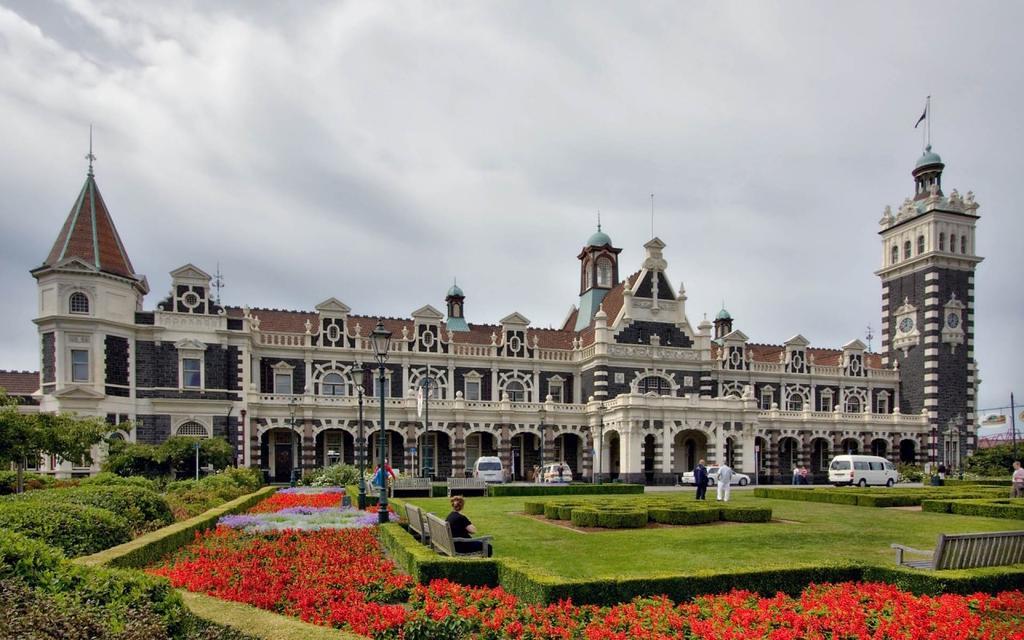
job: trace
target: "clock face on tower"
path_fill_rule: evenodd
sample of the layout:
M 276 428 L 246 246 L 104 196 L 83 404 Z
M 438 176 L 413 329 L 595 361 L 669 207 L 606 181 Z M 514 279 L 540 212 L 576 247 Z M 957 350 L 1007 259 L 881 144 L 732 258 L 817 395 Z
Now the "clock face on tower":
M 914 325 L 914 320 L 909 317 L 904 317 L 899 323 L 899 329 L 901 333 L 909 333 L 913 329 Z
M 946 320 L 947 326 L 952 329 L 958 328 L 960 321 L 959 315 L 955 313 L 949 313 Z

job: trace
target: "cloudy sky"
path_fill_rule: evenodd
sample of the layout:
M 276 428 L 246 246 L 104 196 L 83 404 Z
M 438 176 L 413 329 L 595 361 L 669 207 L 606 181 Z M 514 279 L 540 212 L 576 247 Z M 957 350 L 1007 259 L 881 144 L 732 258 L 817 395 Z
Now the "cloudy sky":
M 189 261 L 212 273 L 221 264 L 226 304 L 307 309 L 334 295 L 362 314 L 406 315 L 428 302 L 441 310 L 453 276 L 465 290 L 470 322 L 493 322 L 517 310 L 538 326 L 559 325 L 578 294 L 578 252 L 595 225 L 597 210 L 621 255 L 622 273 L 638 269 L 651 230 L 650 193 L 656 194 L 654 232 L 666 242 L 671 280 L 685 283 L 692 322 L 726 305 L 752 341 L 778 343 L 800 332 L 818 346 L 839 346 L 874 327 L 876 349 L 880 312 L 878 220 L 885 205 L 897 205 L 913 191 L 910 171 L 923 143 L 913 126 L 928 94 L 933 96 L 933 144 L 947 163 L 944 186 L 977 193 L 982 218 L 978 224 L 977 340 L 982 408 L 1007 404 L 1010 391 L 1022 392 L 1022 216 L 1012 190 L 1019 183 L 1024 5 L 1013 2 L 738 3 L 624 2 L 105 2 L 98 0 L 0 0 L 0 274 L 5 313 L 0 314 L 0 369 L 38 369 L 35 282 L 27 272 L 44 259 L 84 180 L 89 123 L 95 124 L 96 177 L 136 269 L 151 280 L 150 309 L 169 288 L 169 271 Z

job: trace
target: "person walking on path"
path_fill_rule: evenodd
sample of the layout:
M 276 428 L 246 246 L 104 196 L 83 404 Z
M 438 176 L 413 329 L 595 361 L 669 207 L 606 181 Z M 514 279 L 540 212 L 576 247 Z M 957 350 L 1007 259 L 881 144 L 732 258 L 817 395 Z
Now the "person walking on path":
M 696 500 L 705 500 L 708 483 L 709 481 L 708 474 L 704 459 L 700 459 L 694 470 L 694 479 L 696 486 Z
M 729 497 L 731 488 L 731 482 L 733 477 L 734 471 L 727 463 L 723 463 L 718 469 L 717 480 L 717 501 L 729 501 Z
M 801 482 L 801 469 L 798 465 L 793 467 L 792 485 L 799 485 Z
M 1022 466 L 1020 461 L 1015 461 L 1013 464 L 1012 485 L 1012 492 L 1011 497 L 1016 498 L 1024 498 L 1024 469 Z

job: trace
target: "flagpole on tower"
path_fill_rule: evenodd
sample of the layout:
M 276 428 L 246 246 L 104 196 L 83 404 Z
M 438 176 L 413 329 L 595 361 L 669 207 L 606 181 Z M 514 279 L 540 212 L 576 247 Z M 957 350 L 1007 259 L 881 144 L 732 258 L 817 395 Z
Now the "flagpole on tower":
M 926 97 L 926 132 L 927 139 L 926 140 L 926 147 L 930 147 L 931 145 L 930 135 L 931 131 L 932 116 L 930 108 L 930 95 Z

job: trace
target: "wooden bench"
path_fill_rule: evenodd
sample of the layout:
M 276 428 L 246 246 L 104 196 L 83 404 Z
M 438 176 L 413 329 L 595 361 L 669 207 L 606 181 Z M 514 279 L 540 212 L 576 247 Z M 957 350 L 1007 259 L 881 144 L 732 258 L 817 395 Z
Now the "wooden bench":
M 438 552 L 453 557 L 460 557 L 477 556 L 488 557 L 490 544 L 493 536 L 485 536 L 474 538 L 453 538 L 450 525 L 447 521 L 442 519 L 431 513 L 425 513 L 430 535 L 431 546 Z M 455 542 L 468 542 L 471 541 L 482 542 L 482 547 L 480 551 L 464 553 L 458 552 L 455 547 Z
M 896 550 L 896 561 L 898 565 L 922 569 L 962 569 L 982 567 L 1010 565 L 1024 563 L 1024 531 L 1008 531 L 968 534 L 940 534 L 934 551 L 919 550 L 896 544 L 890 546 Z M 931 558 L 913 561 L 904 561 L 904 553 L 930 555 Z
M 428 527 L 424 517 L 424 512 L 418 507 L 406 502 L 405 507 L 406 514 L 409 522 L 409 530 L 414 533 L 422 543 L 429 544 L 430 540 L 430 535 Z
M 432 483 L 430 478 L 408 477 L 400 477 L 393 480 L 390 489 L 391 495 L 415 495 L 420 494 L 426 497 L 431 497 L 432 491 Z
M 449 497 L 453 495 L 466 495 L 471 492 L 478 493 L 483 496 L 487 495 L 487 483 L 481 479 L 475 478 L 449 478 L 447 481 L 447 492 Z

